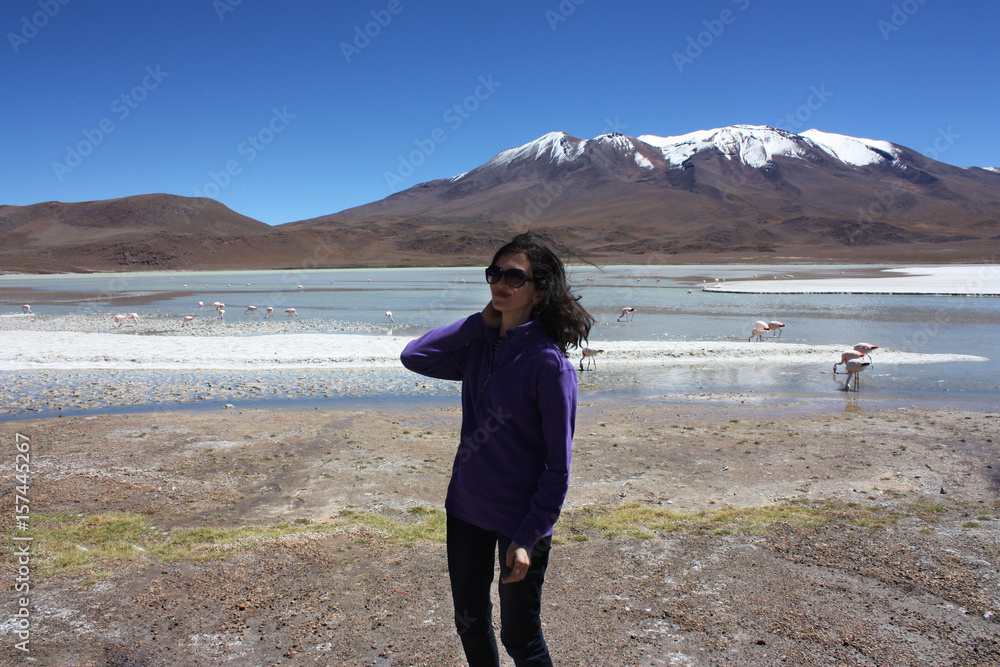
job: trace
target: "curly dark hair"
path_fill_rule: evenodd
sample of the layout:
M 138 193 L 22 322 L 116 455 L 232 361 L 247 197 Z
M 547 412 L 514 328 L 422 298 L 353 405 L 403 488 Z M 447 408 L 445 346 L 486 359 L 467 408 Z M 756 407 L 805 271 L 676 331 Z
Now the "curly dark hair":
M 530 262 L 536 289 L 545 292 L 542 300 L 532 309 L 531 316 L 541 322 L 547 334 L 566 355 L 568 346 L 582 347 L 595 320 L 579 303 L 580 296 L 574 296 L 568 282 L 564 264 L 548 245 L 558 245 L 544 236 L 530 231 L 518 235 L 495 253 L 491 264 L 495 264 L 501 257 L 512 254 L 524 254 Z

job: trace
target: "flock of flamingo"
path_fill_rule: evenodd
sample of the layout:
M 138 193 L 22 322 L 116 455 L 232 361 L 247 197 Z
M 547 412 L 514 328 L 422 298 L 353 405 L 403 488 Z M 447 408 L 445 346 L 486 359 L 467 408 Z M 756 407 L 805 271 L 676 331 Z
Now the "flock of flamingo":
M 225 312 L 225 303 L 217 301 L 212 304 L 218 314 L 218 320 L 224 320 Z M 259 308 L 254 305 L 247 305 L 244 315 L 255 316 Z M 185 315 L 182 319 L 182 327 L 196 319 L 195 315 Z M 295 308 L 285 308 L 285 315 L 289 317 L 298 317 Z M 267 305 L 264 315 L 265 319 L 273 316 L 274 308 Z M 200 309 L 205 306 L 204 302 L 199 301 L 198 305 Z
M 867 343 L 858 343 L 851 349 L 842 352 L 840 360 L 833 365 L 833 374 L 838 374 L 837 367 L 843 365 L 847 375 L 845 390 L 850 390 L 853 379 L 855 392 L 860 388 L 860 372 L 873 364 L 869 353 L 880 346 Z M 748 338 L 748 342 L 754 340 L 761 341 L 764 333 L 771 331 L 773 337 L 780 337 L 785 324 L 778 320 L 769 321 L 757 320 Z M 584 346 L 581 350 L 582 355 L 579 364 L 580 371 L 596 370 L 596 356 L 604 352 L 602 348 L 594 346 Z M 139 317 L 137 313 L 113 315 L 113 327 L 115 331 L 128 320 L 132 320 L 134 328 L 138 329 Z M 617 321 L 631 322 L 635 313 L 635 308 L 629 306 L 622 308 Z M 218 320 L 224 320 L 225 310 L 225 303 L 217 301 L 212 304 L 218 313 Z M 248 305 L 243 315 L 255 316 L 259 308 L 254 305 Z M 180 326 L 185 326 L 197 318 L 193 315 L 184 315 Z M 297 317 L 296 308 L 290 307 L 285 309 L 285 315 L 289 317 Z M 273 317 L 273 307 L 266 306 L 264 318 Z M 21 305 L 23 314 L 32 314 L 30 304 Z M 385 315 L 389 323 L 394 323 L 392 311 L 386 311 Z M 204 302 L 198 301 L 199 308 L 204 307 Z M 584 361 L 588 363 L 584 369 Z
M 850 390 L 853 379 L 855 392 L 860 388 L 860 372 L 873 364 L 869 353 L 880 346 L 867 343 L 858 343 L 851 349 L 842 352 L 840 361 L 834 364 L 833 369 L 834 375 L 838 374 L 837 367 L 843 364 L 847 377 L 844 389 Z M 780 337 L 785 324 L 778 320 L 769 321 L 757 320 L 748 339 L 748 343 L 755 339 L 761 342 L 764 333 L 771 331 L 773 337 Z M 596 356 L 604 352 L 602 348 L 594 346 L 584 346 L 581 350 L 582 355 L 579 364 L 580 371 L 591 370 L 596 370 Z M 634 315 L 635 307 L 623 307 L 617 321 L 631 322 Z M 585 370 L 584 361 L 588 362 Z

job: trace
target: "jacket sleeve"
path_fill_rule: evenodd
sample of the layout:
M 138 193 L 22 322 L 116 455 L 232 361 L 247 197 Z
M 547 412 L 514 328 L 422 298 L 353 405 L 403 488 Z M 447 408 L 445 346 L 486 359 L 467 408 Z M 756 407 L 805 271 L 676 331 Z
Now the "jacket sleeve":
M 556 372 L 544 378 L 539 384 L 538 397 L 546 454 L 545 465 L 532 499 L 529 512 L 512 538 L 514 542 L 531 550 L 538 539 L 550 533 L 557 520 L 567 493 L 572 442 L 574 433 L 577 402 L 577 376 L 574 368 L 565 365 Z
M 481 313 L 476 313 L 466 318 L 446 326 L 435 329 L 408 343 L 402 353 L 400 359 L 405 368 L 422 375 L 445 380 L 462 380 L 468 355 L 468 344 L 484 336 L 485 325 Z

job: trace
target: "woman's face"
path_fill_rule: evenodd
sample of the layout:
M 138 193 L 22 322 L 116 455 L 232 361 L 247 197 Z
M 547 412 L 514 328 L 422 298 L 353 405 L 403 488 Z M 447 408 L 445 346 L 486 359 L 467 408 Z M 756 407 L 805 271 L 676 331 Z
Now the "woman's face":
M 518 314 L 523 313 L 526 319 L 534 305 L 541 300 L 543 293 L 538 290 L 533 282 L 527 281 L 521 286 L 517 288 L 510 287 L 504 279 L 490 285 L 493 307 L 502 313 Z M 495 263 L 501 269 L 517 268 L 522 269 L 527 274 L 529 278 L 533 278 L 531 263 L 523 253 L 502 255 Z

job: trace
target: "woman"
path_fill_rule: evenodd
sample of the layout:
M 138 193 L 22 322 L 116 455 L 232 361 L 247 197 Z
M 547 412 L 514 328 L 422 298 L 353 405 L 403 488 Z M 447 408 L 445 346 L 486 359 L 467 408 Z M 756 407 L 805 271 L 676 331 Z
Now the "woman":
M 566 355 L 567 346 L 582 346 L 594 321 L 571 293 L 561 260 L 531 233 L 520 235 L 498 250 L 486 272 L 492 298 L 482 312 L 430 332 L 407 345 L 400 358 L 405 367 L 426 376 L 462 381 L 463 424 L 445 505 L 447 513 L 447 553 L 457 627 L 470 667 L 499 666 L 498 650 L 492 626 L 490 594 L 497 553 L 500 557 L 501 642 L 518 667 L 552 665 L 541 628 L 540 595 L 550 550 L 552 532 L 567 491 L 577 394 L 577 373 Z

